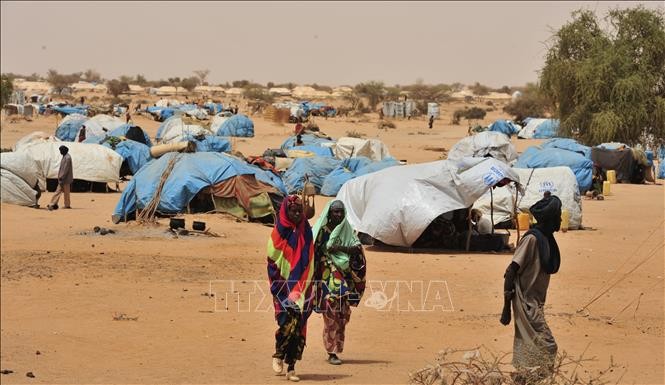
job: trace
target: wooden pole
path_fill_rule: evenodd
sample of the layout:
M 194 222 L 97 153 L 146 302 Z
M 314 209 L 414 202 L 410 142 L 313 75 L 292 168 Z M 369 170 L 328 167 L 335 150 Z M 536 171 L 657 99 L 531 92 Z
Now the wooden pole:
M 517 234 L 517 238 L 516 245 L 519 243 L 520 237 L 520 232 L 519 223 L 517 215 L 517 209 L 519 190 L 519 184 L 516 182 L 514 182 L 516 192 L 514 205 L 513 208 L 513 216 Z

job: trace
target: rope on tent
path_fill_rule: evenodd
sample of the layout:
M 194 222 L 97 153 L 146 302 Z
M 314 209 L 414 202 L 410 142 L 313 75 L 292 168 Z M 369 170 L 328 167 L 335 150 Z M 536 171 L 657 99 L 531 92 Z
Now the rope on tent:
M 161 199 L 161 193 L 165 184 L 177 161 L 181 158 L 182 154 L 178 153 L 170 160 L 161 176 L 159 184 L 151 200 L 145 208 L 141 211 L 137 217 L 137 222 L 144 224 L 145 223 L 155 223 L 155 214 L 158 206 Z

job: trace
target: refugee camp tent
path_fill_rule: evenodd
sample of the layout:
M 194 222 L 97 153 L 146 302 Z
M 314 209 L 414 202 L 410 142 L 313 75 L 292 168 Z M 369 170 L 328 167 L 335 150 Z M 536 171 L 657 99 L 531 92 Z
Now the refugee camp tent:
M 204 152 L 200 153 L 168 153 L 144 166 L 132 179 L 125 188 L 111 218 L 114 223 L 131 219 L 137 209 L 144 209 L 155 197 L 161 179 L 167 169 L 171 167 L 160 193 L 156 211 L 162 214 L 173 214 L 185 212 L 197 194 L 204 192 L 203 197 L 212 197 L 212 210 L 228 212 L 225 208 L 217 205 L 230 203 L 227 199 L 235 199 L 250 219 L 255 211 L 265 212 L 267 210 L 273 212 L 271 199 L 267 194 L 281 196 L 286 194 L 283 183 L 277 175 L 249 164 L 242 160 L 226 154 Z M 272 208 L 261 207 L 267 204 Z M 232 210 L 232 205 L 227 209 Z
M 440 215 L 459 209 L 468 208 L 490 188 L 505 180 L 519 181 L 519 176 L 506 163 L 490 158 L 466 158 L 461 161 L 444 160 L 426 163 L 387 168 L 377 172 L 358 177 L 345 183 L 336 197 L 344 203 L 348 220 L 353 228 L 388 245 L 397 246 L 411 246 L 421 235 L 434 219 Z
M 557 148 L 571 151 L 579 153 L 583 155 L 586 159 L 591 159 L 591 147 L 586 146 L 579 143 L 576 140 L 567 138 L 553 138 L 546 141 L 539 146 L 542 148 Z
M 109 148 L 97 144 L 77 143 L 73 142 L 64 144 L 69 148 L 69 153 L 72 159 L 73 171 L 73 175 L 74 179 L 91 182 L 100 182 L 107 183 L 119 181 L 119 173 L 123 158 L 118 154 Z M 57 142 L 33 144 L 20 151 L 26 154 L 36 162 L 40 173 L 39 177 L 41 187 L 46 185 L 45 179 L 57 179 L 60 163 L 62 156 L 59 151 L 59 147 L 64 143 Z
M 546 168 L 534 168 L 530 169 L 518 168 L 512 168 L 519 176 L 520 182 L 524 188 L 524 195 L 519 194 L 517 200 L 517 212 L 528 213 L 528 209 L 543 197 L 544 191 L 549 191 L 562 201 L 562 209 L 567 209 L 570 215 L 568 228 L 573 230 L 582 228 L 582 210 L 581 197 L 576 177 L 569 167 L 550 167 Z M 510 221 L 513 217 L 515 202 L 515 187 L 511 185 L 486 193 L 474 203 L 474 208 L 479 209 L 486 218 L 493 218 L 493 224 L 498 225 Z M 493 197 L 493 215 L 491 207 Z M 510 228 L 515 228 L 511 224 Z
M 208 119 L 208 111 L 205 109 L 195 107 L 195 108 L 188 109 L 184 110 L 180 109 L 184 112 L 185 115 L 196 118 L 196 119 L 203 120 Z
M 634 156 L 633 149 L 629 148 L 619 149 L 614 150 L 605 148 L 593 147 L 591 150 L 591 159 L 605 172 L 608 170 L 615 170 L 617 182 L 624 183 L 643 183 L 645 174 L 644 173 L 645 165 L 640 165 Z
M 383 142 L 378 139 L 365 139 L 349 137 L 343 137 L 338 139 L 332 147 L 333 154 L 339 159 L 345 159 L 360 156 L 366 157 L 374 161 L 379 161 L 391 157 L 387 146 Z
M 89 119 L 82 124 L 75 136 L 75 142 L 78 138 L 82 127 L 85 127 L 85 136 L 87 141 L 89 139 L 88 143 L 97 143 L 103 140 L 109 133 L 115 129 L 125 125 L 125 122 L 115 117 L 103 114 L 101 114 Z
M 15 175 L 25 182 L 32 189 L 40 180 L 40 176 L 43 175 L 43 171 L 38 163 L 24 151 L 0 152 L 0 168 L 8 171 Z M 40 189 L 45 189 L 45 184 L 40 184 Z
M 499 132 L 506 135 L 510 138 L 513 135 L 518 134 L 522 128 L 522 127 L 518 125 L 511 121 L 503 120 L 497 120 L 488 126 L 488 131 L 495 132 Z
M 597 147 L 606 149 L 611 150 L 618 150 L 630 148 L 627 144 L 618 142 L 606 142 L 608 143 L 603 143 L 598 145 Z
M 5 203 L 26 206 L 36 205 L 37 203 L 36 197 L 37 191 L 32 188 L 22 179 L 6 169 L 2 168 L 0 171 L 0 202 Z
M 528 118 L 524 121 L 526 125 L 518 132 L 518 138 L 527 139 L 549 139 L 558 135 L 559 125 L 559 120 L 555 119 L 544 119 Z
M 79 114 L 83 115 L 87 115 L 88 108 L 89 107 L 85 105 L 71 106 L 66 105 L 64 106 L 55 106 L 51 107 L 52 110 L 62 115 Z
M 180 141 L 186 141 L 193 142 L 196 147 L 196 152 L 229 152 L 232 150 L 232 146 L 228 139 L 221 137 L 213 135 L 196 135 L 187 134 L 189 135 L 184 135 Z
M 167 99 L 163 98 L 154 103 L 156 107 L 173 107 L 178 106 L 182 103 L 179 100 L 175 99 Z
M 55 136 L 61 140 L 71 142 L 77 140 L 77 134 L 80 128 L 89 118 L 86 116 L 79 114 L 70 114 L 63 118 L 56 130 Z
M 509 137 L 499 132 L 485 131 L 474 135 L 463 138 L 452 147 L 448 154 L 448 160 L 460 160 L 465 157 L 483 157 L 490 156 L 505 163 L 510 163 L 517 159 L 518 155 L 516 150 Z
M 313 156 L 334 157 L 333 152 L 331 147 L 327 147 L 315 145 L 304 145 L 300 146 L 294 146 L 289 149 L 285 150 L 287 157 L 297 158 L 298 157 L 309 156 Z
M 519 157 L 514 165 L 517 168 L 541 168 L 563 166 L 570 167 L 576 176 L 580 193 L 584 194 L 587 191 L 592 188 L 593 162 L 579 153 L 557 148 L 542 148 L 535 146 L 531 146 L 523 153 Z
M 246 137 L 254 137 L 254 124 L 250 118 L 245 115 L 239 114 L 230 117 L 222 122 L 221 126 L 215 131 L 216 135 L 221 136 Z
M 107 136 L 124 137 L 133 141 L 141 143 L 150 147 L 152 146 L 152 142 L 149 136 L 141 127 L 129 124 L 124 124 L 108 132 Z
M 300 136 L 304 146 L 315 146 L 331 148 L 335 143 L 332 139 L 319 136 L 311 134 L 304 134 Z M 291 136 L 284 141 L 281 146 L 281 149 L 286 151 L 287 150 L 296 147 L 295 143 L 297 138 L 296 136 Z
M 18 140 L 12 148 L 13 151 L 19 151 L 27 146 L 38 143 L 51 142 L 60 142 L 59 139 L 44 132 L 40 131 L 36 131 L 25 136 Z
M 337 167 L 343 162 L 341 160 L 329 157 L 304 157 L 295 159 L 288 169 L 282 176 L 284 183 L 289 194 L 300 192 L 303 189 L 306 175 L 309 177 L 309 181 L 315 186 L 317 194 L 319 193 L 326 177 Z
M 376 172 L 385 168 L 395 166 L 399 164 L 397 160 L 391 157 L 376 161 L 363 156 L 345 159 L 323 179 L 323 183 L 320 189 L 320 194 L 326 196 L 335 196 L 346 182 L 360 176 Z
M 158 129 L 156 136 L 156 141 L 159 143 L 169 143 L 180 142 L 184 139 L 191 136 L 208 135 L 214 135 L 211 131 L 199 125 L 186 124 L 180 117 L 172 117 L 163 122 Z
M 114 146 L 107 142 L 102 145 L 113 150 L 123 158 L 122 166 L 120 172 L 120 176 L 134 175 L 146 164 L 152 159 L 150 152 L 150 147 L 143 143 L 132 140 L 124 140 Z
M 223 112 L 218 112 L 212 119 L 210 125 L 210 131 L 214 133 L 216 133 L 221 128 L 222 124 L 232 116 L 232 114 L 227 112 L 221 111 Z

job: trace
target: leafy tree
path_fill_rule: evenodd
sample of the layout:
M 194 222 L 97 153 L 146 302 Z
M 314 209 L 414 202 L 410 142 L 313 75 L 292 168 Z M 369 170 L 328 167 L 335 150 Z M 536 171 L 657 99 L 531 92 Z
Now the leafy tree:
M 92 69 L 89 69 L 84 72 L 83 77 L 87 82 L 100 82 L 102 79 L 100 74 L 96 71 Z
M 267 83 L 266 86 L 267 88 L 271 88 L 275 87 L 275 86 L 274 82 L 271 82 L 271 81 Z
M 114 79 L 107 82 L 108 93 L 109 92 L 115 98 L 117 98 L 121 93 L 129 91 L 129 87 L 128 83 L 117 79 Z
M 528 83 L 522 91 L 522 95 L 520 97 L 506 105 L 503 109 L 503 111 L 513 116 L 515 121 L 520 122 L 529 117 L 542 117 L 550 109 L 551 101 L 542 92 L 537 84 L 532 83 Z
M 471 85 L 470 90 L 476 95 L 480 96 L 487 95 L 491 90 L 491 88 L 487 86 L 483 85 L 478 82 L 477 82 L 472 86 Z
M 8 103 L 11 97 L 13 90 L 13 86 L 12 81 L 9 76 L 3 74 L 0 78 L 0 108 L 1 108 Z
M 134 81 L 135 81 L 135 83 L 141 86 L 144 86 L 148 84 L 148 82 L 145 77 L 141 74 L 137 74 Z
M 189 91 L 191 91 L 199 84 L 200 78 L 196 77 L 193 77 L 195 76 L 183 79 L 180 83 L 181 86 Z
M 386 92 L 385 87 L 383 82 L 372 81 L 365 83 L 361 83 L 355 86 L 355 91 L 359 96 L 364 97 L 368 99 L 369 104 L 368 108 L 371 110 L 375 109 L 378 103 L 384 100 Z
M 565 135 L 575 135 L 582 141 L 589 144 L 611 141 L 624 142 L 633 145 L 639 142 L 643 136 L 651 134 L 661 138 L 665 136 L 665 23 L 662 11 L 648 10 L 641 6 L 629 9 L 610 11 L 606 17 L 610 27 L 605 30 L 600 27 L 599 22 L 591 11 L 580 10 L 573 12 L 571 21 L 558 30 L 553 36 L 540 77 L 542 90 L 552 99 L 554 108 L 561 121 L 561 129 Z

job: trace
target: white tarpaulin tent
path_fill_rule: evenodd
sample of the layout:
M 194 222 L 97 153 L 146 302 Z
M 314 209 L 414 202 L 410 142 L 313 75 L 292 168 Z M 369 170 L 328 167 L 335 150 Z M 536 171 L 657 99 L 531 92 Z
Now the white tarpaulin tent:
M 0 153 L 0 168 L 8 171 L 24 180 L 30 187 L 34 186 L 40 180 L 44 180 L 41 177 L 43 174 L 39 164 L 25 151 L 19 151 L 15 152 L 6 152 Z M 40 189 L 45 189 L 45 184 L 40 184 Z
M 202 126 L 185 124 L 181 118 L 175 117 L 177 118 L 171 118 L 164 122 L 158 133 L 159 137 L 156 138 L 159 144 L 163 144 L 174 143 L 183 141 L 184 139 L 192 136 L 196 136 L 201 134 L 206 135 L 214 135 L 214 133 Z
M 120 169 L 123 159 L 118 153 L 107 147 L 97 144 L 69 142 L 65 144 L 69 149 L 69 153 L 72 159 L 74 179 L 82 180 L 92 182 L 118 182 Z M 37 163 L 37 170 L 41 170 L 39 177 L 40 181 L 40 186 L 45 186 L 45 179 L 57 179 L 60 163 L 62 156 L 59 151 L 59 147 L 64 144 L 60 142 L 34 144 L 23 149 L 20 153 L 25 153 Z
M 0 171 L 0 200 L 2 203 L 6 203 L 27 206 L 36 205 L 36 191 L 29 186 L 24 180 L 8 170 L 2 168 Z
M 225 116 L 226 112 L 220 112 L 215 115 L 212 120 L 210 126 L 210 131 L 214 133 L 216 133 L 221 127 L 224 122 L 225 121 L 229 119 L 229 117 Z
M 469 207 L 489 189 L 504 178 L 519 182 L 519 176 L 507 164 L 491 158 L 465 158 L 458 162 L 447 160 L 404 166 L 391 167 L 347 181 L 342 187 L 337 196 L 346 206 L 347 219 L 356 231 L 365 233 L 386 244 L 396 246 L 411 246 L 437 216 L 455 210 Z
M 86 138 L 93 137 L 105 137 L 107 133 L 125 124 L 122 120 L 108 115 L 100 114 L 90 119 L 87 120 L 77 132 L 75 140 L 78 140 L 82 127 L 85 126 L 86 130 Z
M 525 190 L 524 196 L 518 195 L 518 212 L 528 212 L 529 207 L 542 198 L 545 191 L 549 191 L 554 195 L 558 196 L 562 203 L 562 209 L 567 209 L 570 214 L 569 229 L 579 229 L 582 225 L 582 211 L 581 198 L 576 177 L 569 167 L 551 167 L 547 168 L 532 169 L 514 168 L 513 170 L 518 173 Z M 506 188 L 493 190 L 494 209 L 493 214 L 493 223 L 497 224 L 508 220 L 512 217 L 515 197 L 515 191 L 513 186 L 507 186 Z M 491 198 L 489 192 L 475 202 L 474 207 L 480 210 L 486 218 L 490 218 L 490 204 Z
M 453 160 L 459 160 L 465 157 L 483 157 L 490 155 L 494 158 L 506 163 L 510 163 L 519 157 L 514 146 L 506 135 L 500 132 L 485 131 L 474 135 L 466 137 L 462 139 L 453 146 L 448 154 L 448 159 Z
M 13 151 L 19 151 L 27 146 L 34 144 L 48 142 L 60 142 L 60 139 L 41 131 L 36 131 L 25 136 L 18 140 L 13 147 Z
M 391 156 L 387 147 L 384 143 L 377 139 L 364 139 L 348 137 L 342 137 L 337 140 L 336 143 L 331 146 L 334 155 L 339 159 L 345 159 L 353 157 L 362 156 L 366 157 L 374 161 L 380 161 Z

